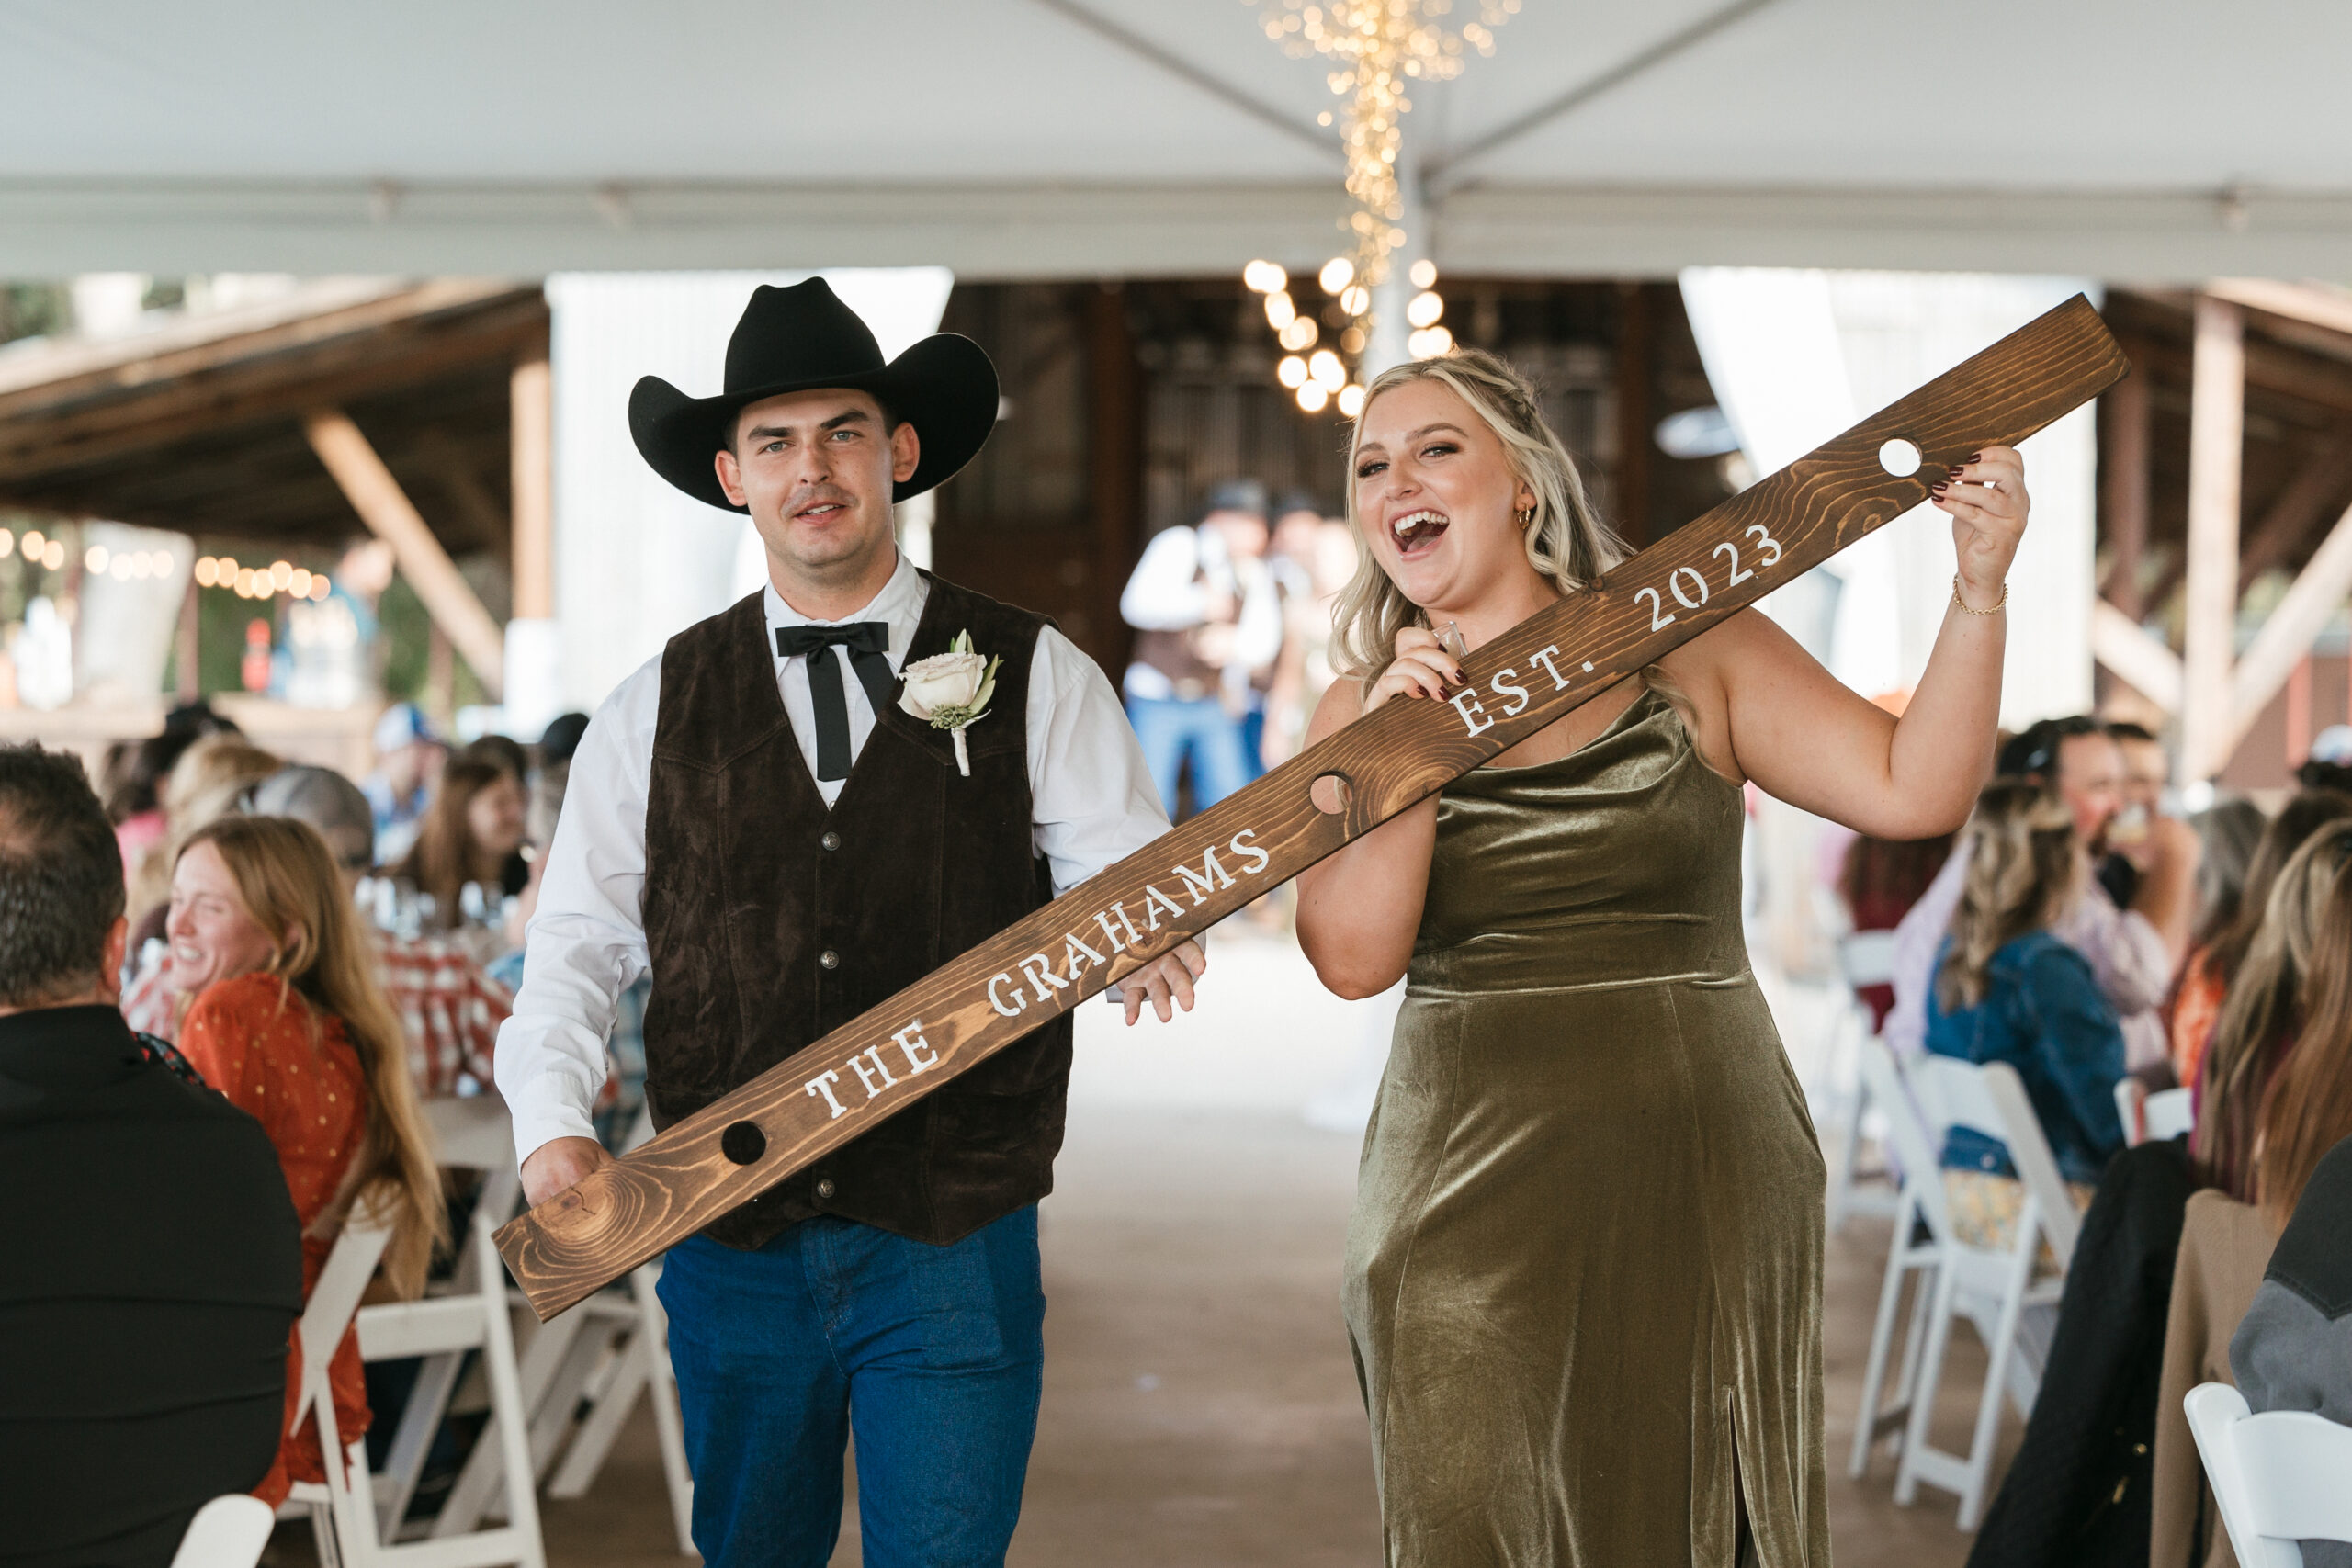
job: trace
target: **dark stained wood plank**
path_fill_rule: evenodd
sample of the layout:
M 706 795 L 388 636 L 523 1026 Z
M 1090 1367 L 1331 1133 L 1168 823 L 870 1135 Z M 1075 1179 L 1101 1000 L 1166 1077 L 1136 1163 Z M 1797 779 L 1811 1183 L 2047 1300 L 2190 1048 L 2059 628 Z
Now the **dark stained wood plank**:
M 498 1233 L 501 1251 L 537 1313 L 549 1317 L 1191 935 L 1194 934 L 1917 503 L 1942 469 L 1987 445 L 2020 441 L 2123 377 L 2129 366 L 2090 305 L 2079 296 L 1629 559 L 1602 581 L 1539 613 L 1464 661 L 1465 686 L 1447 702 L 1390 703 L 995 936 Z M 1917 444 L 1925 463 L 1910 477 L 1891 476 L 1880 463 L 1881 445 L 1897 437 Z M 1328 815 L 1309 796 L 1325 776 L 1345 781 L 1345 804 Z

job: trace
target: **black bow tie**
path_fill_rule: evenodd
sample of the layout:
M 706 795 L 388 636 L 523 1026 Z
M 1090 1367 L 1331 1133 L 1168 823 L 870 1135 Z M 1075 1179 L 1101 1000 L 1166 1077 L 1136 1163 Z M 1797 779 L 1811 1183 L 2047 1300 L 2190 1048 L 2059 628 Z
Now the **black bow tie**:
M 847 778 L 852 764 L 851 747 L 843 678 L 831 649 L 837 645 L 848 649 L 849 660 L 867 695 L 877 720 L 892 700 L 895 679 L 888 660 L 888 626 L 882 622 L 785 626 L 774 630 L 778 657 L 805 656 L 817 728 L 817 778 L 823 783 Z

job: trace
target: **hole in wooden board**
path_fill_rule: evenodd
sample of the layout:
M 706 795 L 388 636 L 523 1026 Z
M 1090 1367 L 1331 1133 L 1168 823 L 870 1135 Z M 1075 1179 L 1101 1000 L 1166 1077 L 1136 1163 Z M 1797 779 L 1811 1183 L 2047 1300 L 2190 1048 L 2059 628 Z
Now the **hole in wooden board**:
M 1916 473 L 1921 465 L 1923 457 L 1920 448 L 1909 439 L 1896 437 L 1884 442 L 1879 449 L 1878 457 L 1883 470 L 1893 477 L 1908 477 Z
M 721 1138 L 721 1151 L 729 1161 L 739 1166 L 747 1166 L 756 1162 L 764 1155 L 766 1143 L 763 1132 L 756 1123 L 747 1121 L 731 1123 L 724 1129 Z
M 1351 783 L 1344 773 L 1332 773 L 1320 775 L 1310 785 L 1310 798 L 1317 809 L 1327 815 L 1341 815 L 1347 810 L 1351 795 Z

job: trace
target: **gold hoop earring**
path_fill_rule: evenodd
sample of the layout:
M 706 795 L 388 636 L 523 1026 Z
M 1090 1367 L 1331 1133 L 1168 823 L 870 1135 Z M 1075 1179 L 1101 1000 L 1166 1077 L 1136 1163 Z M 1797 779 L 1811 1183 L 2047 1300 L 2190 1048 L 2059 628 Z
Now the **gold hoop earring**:
M 1519 511 L 1516 514 L 1519 525 L 1525 528 L 1532 525 L 1536 516 L 1536 510 L 1532 506 Z

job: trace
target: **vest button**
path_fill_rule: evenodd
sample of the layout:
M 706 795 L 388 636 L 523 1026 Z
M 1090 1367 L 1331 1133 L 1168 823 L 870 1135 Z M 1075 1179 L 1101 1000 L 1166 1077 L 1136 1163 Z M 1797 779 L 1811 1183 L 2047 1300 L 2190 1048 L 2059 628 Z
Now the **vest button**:
M 814 1195 L 820 1202 L 829 1201 L 835 1195 L 836 1188 L 834 1181 L 828 1177 L 818 1180 L 814 1188 Z
M 825 949 L 819 954 L 819 962 L 821 967 L 829 971 L 837 969 L 840 964 L 840 956 L 834 949 Z
M 835 831 L 828 830 L 821 835 L 820 841 L 821 849 L 827 852 L 838 851 L 842 841 L 840 835 Z

